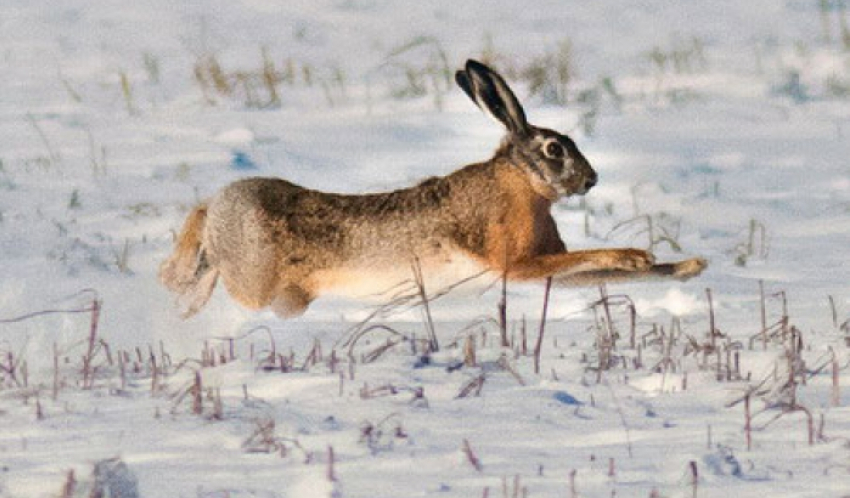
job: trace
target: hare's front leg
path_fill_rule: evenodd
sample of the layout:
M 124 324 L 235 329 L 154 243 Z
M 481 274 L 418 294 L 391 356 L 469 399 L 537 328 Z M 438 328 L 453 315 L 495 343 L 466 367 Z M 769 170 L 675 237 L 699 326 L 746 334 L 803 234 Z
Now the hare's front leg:
M 685 281 L 697 276 L 703 272 L 707 266 L 707 261 L 700 257 L 676 262 L 654 264 L 650 268 L 640 271 L 602 270 L 582 272 L 575 272 L 554 275 L 554 284 L 559 287 L 570 287 L 593 286 L 605 283 L 620 283 L 641 282 L 657 280 L 672 280 Z
M 565 277 L 574 274 L 593 272 L 617 271 L 622 272 L 642 272 L 650 269 L 654 262 L 654 257 L 646 251 L 638 249 L 628 248 L 624 249 L 597 249 L 532 256 L 508 263 L 508 267 L 504 269 L 509 279 L 516 280 L 533 280 L 545 278 L 552 276 Z

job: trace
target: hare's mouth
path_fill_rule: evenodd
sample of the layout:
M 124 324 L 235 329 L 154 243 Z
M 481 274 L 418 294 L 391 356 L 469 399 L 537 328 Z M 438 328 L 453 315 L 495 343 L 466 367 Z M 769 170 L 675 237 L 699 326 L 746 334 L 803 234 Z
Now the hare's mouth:
M 584 179 L 586 178 L 572 178 L 559 183 L 556 187 L 559 195 L 565 197 L 577 195 L 586 195 L 596 184 L 596 178 L 595 177 Z
M 591 183 L 587 182 L 584 182 L 579 188 L 575 190 L 575 194 L 578 195 L 584 195 L 588 193 L 593 187 L 595 184 L 595 182 Z

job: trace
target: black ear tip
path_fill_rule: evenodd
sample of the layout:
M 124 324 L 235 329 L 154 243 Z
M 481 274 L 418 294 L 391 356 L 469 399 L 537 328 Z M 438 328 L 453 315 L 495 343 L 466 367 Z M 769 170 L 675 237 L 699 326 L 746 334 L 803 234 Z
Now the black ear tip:
M 483 72 L 487 72 L 491 71 L 487 66 L 473 59 L 468 59 L 466 63 L 465 67 L 467 71 Z
M 474 100 L 474 97 L 470 80 L 470 75 L 464 70 L 458 70 L 455 74 L 455 81 L 458 86 Z

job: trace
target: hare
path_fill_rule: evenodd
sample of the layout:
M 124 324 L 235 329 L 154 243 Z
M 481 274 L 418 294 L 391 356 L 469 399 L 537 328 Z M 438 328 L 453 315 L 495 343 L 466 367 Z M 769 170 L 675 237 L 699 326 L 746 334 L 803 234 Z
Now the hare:
M 456 82 L 472 101 L 508 130 L 493 157 L 484 162 L 468 165 L 446 176 L 431 178 L 413 187 L 385 193 L 346 195 L 311 190 L 278 178 L 249 178 L 234 182 L 188 215 L 171 256 L 160 266 L 161 283 L 181 297 L 187 317 L 197 313 L 208 300 L 219 277 L 234 300 L 251 309 L 272 308 L 280 317 L 300 316 L 317 296 L 333 293 L 363 296 L 396 288 L 418 271 L 425 282 L 456 281 L 482 273 L 502 276 L 510 280 L 531 281 L 552 277 L 556 285 L 569 286 L 658 278 L 688 279 L 701 273 L 707 262 L 698 258 L 675 263 L 655 264 L 652 254 L 635 248 L 567 251 L 550 212 L 552 204 L 566 196 L 583 195 L 597 183 L 597 174 L 569 136 L 529 124 L 522 106 L 503 78 L 485 65 L 471 59 L 456 74 Z

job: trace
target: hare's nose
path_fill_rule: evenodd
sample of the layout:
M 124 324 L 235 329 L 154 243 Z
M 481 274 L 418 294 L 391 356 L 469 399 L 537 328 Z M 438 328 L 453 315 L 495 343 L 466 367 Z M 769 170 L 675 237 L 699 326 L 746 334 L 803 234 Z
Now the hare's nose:
M 585 181 L 585 191 L 589 190 L 597 184 L 598 179 L 597 175 L 594 171 L 589 178 Z

